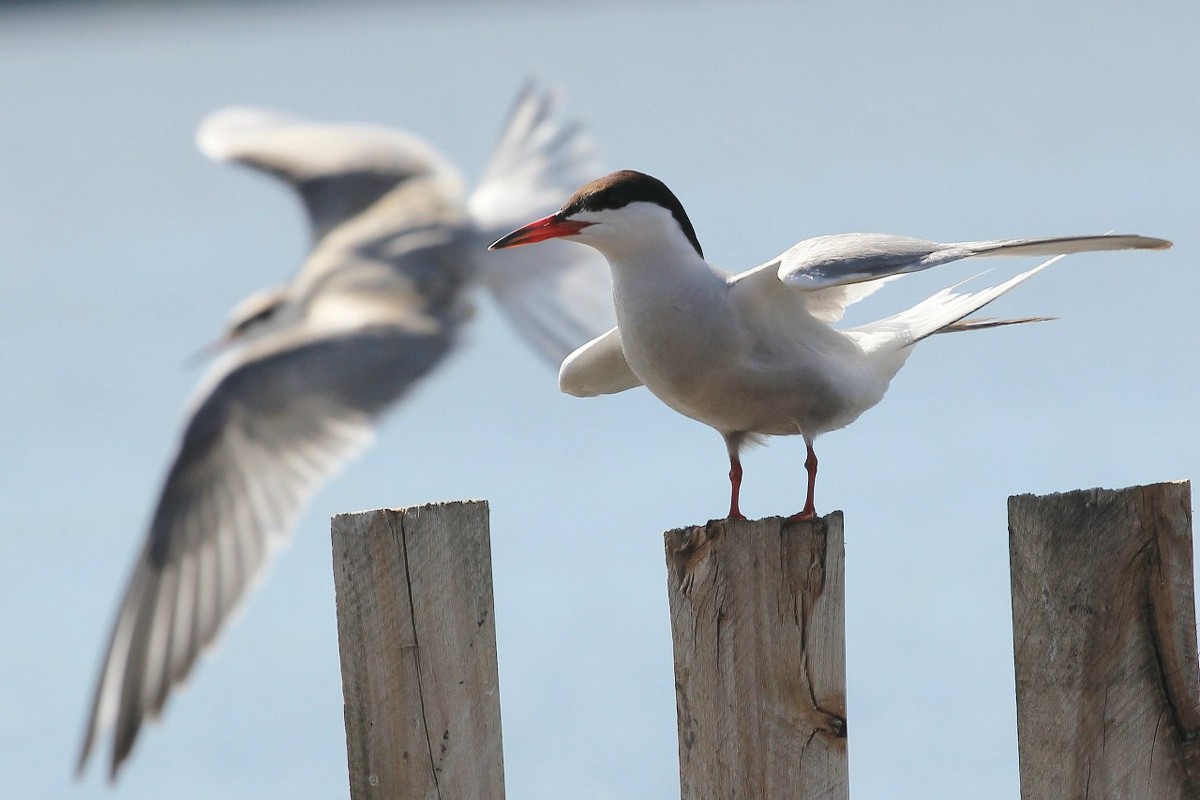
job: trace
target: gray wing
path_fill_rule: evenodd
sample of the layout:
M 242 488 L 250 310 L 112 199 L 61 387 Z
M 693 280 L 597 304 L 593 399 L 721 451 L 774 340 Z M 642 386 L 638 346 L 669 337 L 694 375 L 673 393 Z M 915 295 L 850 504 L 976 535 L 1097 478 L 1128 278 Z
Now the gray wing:
M 814 291 L 915 272 L 964 258 L 979 256 L 1048 256 L 1092 251 L 1134 249 L 1160 249 L 1171 246 L 1168 241 L 1133 235 L 1110 235 L 980 241 L 943 244 L 909 237 L 872 233 L 852 233 L 816 237 L 799 242 L 770 264 L 777 264 L 777 279 L 785 285 L 808 291 Z
M 577 187 L 599 175 L 594 145 L 577 122 L 562 119 L 555 93 L 527 83 L 519 94 L 480 183 L 467 201 L 476 236 L 467 255 L 477 266 L 479 276 L 515 328 L 533 349 L 556 366 L 577 348 L 615 325 L 608 264 L 598 252 L 574 242 L 550 241 L 536 247 L 488 253 L 485 246 L 521 224 L 556 211 Z
M 114 736 L 110 772 L 113 779 L 134 743 L 144 719 L 159 716 L 173 688 L 186 678 L 200 654 L 211 643 L 268 560 L 273 547 L 289 535 L 299 514 L 316 490 L 369 442 L 377 416 L 441 359 L 452 344 L 450 334 L 417 334 L 389 326 L 375 326 L 328 338 L 294 341 L 248 357 L 219 361 L 186 426 L 181 445 L 166 478 L 147 536 L 122 599 L 100 675 L 78 765 L 81 772 L 98 737 L 111 728 Z
M 445 184 L 445 190 L 462 201 L 463 183 L 460 174 L 429 145 L 408 132 L 363 124 L 311 122 L 283 112 L 232 106 L 215 112 L 202 121 L 196 135 L 197 146 L 212 159 L 236 161 L 275 176 L 292 185 L 306 205 L 314 241 L 376 203 L 399 184 L 415 177 L 432 177 Z

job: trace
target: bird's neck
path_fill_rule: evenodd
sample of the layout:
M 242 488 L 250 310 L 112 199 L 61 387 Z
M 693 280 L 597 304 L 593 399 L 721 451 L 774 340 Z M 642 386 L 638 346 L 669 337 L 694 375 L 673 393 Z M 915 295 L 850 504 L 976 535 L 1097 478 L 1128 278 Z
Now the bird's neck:
M 697 375 L 704 375 L 703 361 L 730 338 L 723 323 L 729 318 L 722 307 L 727 301 L 728 287 L 722 276 L 713 270 L 684 238 L 682 244 L 657 242 L 650 246 L 619 248 L 605 253 L 612 271 L 614 304 L 626 359 L 633 372 L 656 394 L 674 396 L 685 392 Z
M 619 309 L 622 304 L 640 301 L 655 303 L 666 302 L 673 295 L 690 293 L 698 287 L 719 280 L 711 268 L 686 238 L 676 230 L 659 230 L 647 225 L 647 229 L 625 231 L 619 236 L 608 237 L 594 245 L 608 259 L 613 279 L 614 299 Z

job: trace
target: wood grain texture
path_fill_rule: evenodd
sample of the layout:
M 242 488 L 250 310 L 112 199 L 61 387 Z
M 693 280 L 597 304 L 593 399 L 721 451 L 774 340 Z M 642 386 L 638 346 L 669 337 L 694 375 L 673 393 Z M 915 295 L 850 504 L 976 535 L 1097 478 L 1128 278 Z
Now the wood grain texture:
M 1190 484 L 1181 482 L 1113 490 L 1096 489 L 1044 496 L 1025 495 L 1009 498 L 1010 547 L 1021 793 L 1026 800 L 1077 799 L 1167 800 L 1200 798 L 1200 669 L 1198 665 L 1193 577 Z
M 664 534 L 675 664 L 682 799 L 687 800 L 761 800 L 768 798 L 843 800 L 849 796 L 845 709 L 844 566 L 843 521 L 840 512 L 812 522 L 785 522 L 781 517 L 755 521 L 711 521 L 706 527 L 681 528 Z
M 334 516 L 332 523 L 333 554 L 350 782 L 352 800 L 410 800 L 428 798 L 502 800 L 504 795 L 500 716 L 487 503 L 457 502 L 394 510 L 387 509 Z

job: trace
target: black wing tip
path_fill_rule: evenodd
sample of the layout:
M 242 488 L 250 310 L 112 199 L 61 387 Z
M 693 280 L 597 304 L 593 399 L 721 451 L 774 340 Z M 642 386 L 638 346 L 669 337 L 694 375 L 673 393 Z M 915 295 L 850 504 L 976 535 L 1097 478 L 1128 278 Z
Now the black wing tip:
M 86 771 L 87 763 L 89 759 L 91 747 L 90 736 L 88 741 L 85 745 L 78 758 L 76 764 L 72 777 L 77 782 L 82 781 Z
M 75 782 L 82 782 L 85 778 L 89 761 L 96 741 L 96 731 L 90 729 L 77 761 L 72 777 Z M 108 769 L 107 782 L 110 788 L 116 786 L 121 769 L 124 765 L 131 749 L 132 742 L 121 753 L 115 746 Z

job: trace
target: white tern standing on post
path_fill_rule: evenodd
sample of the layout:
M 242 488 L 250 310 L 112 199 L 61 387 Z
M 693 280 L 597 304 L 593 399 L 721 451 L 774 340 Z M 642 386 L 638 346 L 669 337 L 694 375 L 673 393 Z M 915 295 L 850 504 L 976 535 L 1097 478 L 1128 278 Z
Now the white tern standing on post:
M 740 519 L 741 449 L 747 442 L 768 435 L 802 435 L 806 444 L 807 496 L 796 519 L 815 517 L 814 494 L 817 462 L 812 443 L 817 435 L 844 427 L 879 402 L 916 343 L 932 334 L 1020 323 L 1042 318 L 969 321 L 966 317 L 1067 254 L 1087 251 L 1168 248 L 1170 241 L 1133 235 L 1116 235 L 939 243 L 888 234 L 861 233 L 821 236 L 801 241 L 778 257 L 736 276 L 708 264 L 683 206 L 663 182 L 628 169 L 595 180 L 581 187 L 558 212 L 528 224 L 491 244 L 494 250 L 563 237 L 590 246 L 604 255 L 611 269 L 617 326 L 572 353 L 561 367 L 559 381 L 562 391 L 580 397 L 614 393 L 642 384 L 672 409 L 715 428 L 725 438 L 730 464 L 731 497 L 728 517 Z M 1056 256 L 997 286 L 964 293 L 948 287 L 905 311 L 865 325 L 839 330 L 829 325 L 842 317 L 845 309 L 895 277 L 971 256 Z
M 530 86 L 520 95 L 480 183 L 468 197 L 462 177 L 432 148 L 409 133 L 377 127 L 309 122 L 278 113 L 247 109 L 219 110 L 201 125 L 196 140 L 213 159 L 238 161 L 283 179 L 295 189 L 306 206 L 312 233 L 311 250 L 291 283 L 255 294 L 235 309 L 217 357 L 193 399 L 181 443 L 165 479 L 149 529 L 121 603 L 101 670 L 78 764 L 81 772 L 98 737 L 112 729 L 111 778 L 129 754 L 144 719 L 158 716 L 172 691 L 188 676 L 200 653 L 217 636 L 276 546 L 288 536 L 309 498 L 369 441 L 379 417 L 450 352 L 471 309 L 465 291 L 477 282 L 487 286 L 513 324 L 534 348 L 557 366 L 566 354 L 613 324 L 608 271 L 599 255 L 564 244 L 555 252 L 497 263 L 486 255 L 484 245 L 526 219 L 555 209 L 578 184 L 595 176 L 590 142 L 576 126 L 557 119 L 554 96 Z

